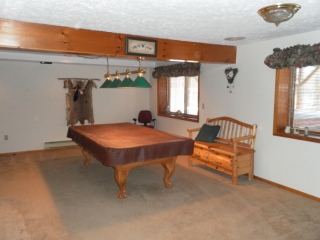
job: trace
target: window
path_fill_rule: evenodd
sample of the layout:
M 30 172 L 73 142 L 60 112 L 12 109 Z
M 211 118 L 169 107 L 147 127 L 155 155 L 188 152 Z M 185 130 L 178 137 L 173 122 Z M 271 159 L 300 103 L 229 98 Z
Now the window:
M 198 77 L 172 77 L 167 79 L 169 82 L 168 87 L 168 100 L 171 113 L 172 112 L 176 112 L 180 110 L 183 114 L 196 115 L 198 114 Z
M 183 120 L 199 122 L 199 76 L 189 77 L 179 76 L 181 77 L 158 78 L 158 115 L 168 117 L 181 119 Z M 181 110 L 181 115 L 176 113 Z
M 276 86 L 275 97 L 274 120 L 274 135 L 299 139 L 309 141 L 320 142 L 320 66 L 308 66 L 310 67 L 296 68 L 284 68 L 276 71 Z M 284 133 L 285 126 L 290 126 L 292 132 L 288 133 Z M 304 137 L 304 128 L 309 127 L 309 135 Z M 299 128 L 299 134 L 293 134 L 292 128 Z
M 291 90 L 290 98 L 289 121 L 289 126 L 303 128 L 307 126 L 312 134 L 320 133 L 320 66 L 310 66 L 302 68 L 293 68 L 290 70 L 291 74 L 290 90 Z

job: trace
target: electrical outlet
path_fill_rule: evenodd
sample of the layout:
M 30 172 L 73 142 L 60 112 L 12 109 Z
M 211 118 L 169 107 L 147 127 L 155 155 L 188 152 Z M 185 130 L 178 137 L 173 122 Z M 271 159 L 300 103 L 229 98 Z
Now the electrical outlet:
M 205 107 L 205 104 L 203 102 L 202 104 L 202 109 L 206 108 Z
M 8 140 L 8 135 L 4 135 L 4 140 Z

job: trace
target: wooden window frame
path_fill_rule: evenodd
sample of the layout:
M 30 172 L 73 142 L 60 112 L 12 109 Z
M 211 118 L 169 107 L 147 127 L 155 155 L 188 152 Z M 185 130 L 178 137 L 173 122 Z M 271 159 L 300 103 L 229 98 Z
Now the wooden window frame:
M 169 114 L 165 113 L 165 109 L 168 103 L 168 83 L 167 78 L 158 78 L 157 81 L 157 112 L 158 116 L 181 120 L 193 122 L 199 122 L 199 111 L 200 91 L 200 76 L 198 76 L 198 113 L 195 117 L 195 115 L 189 115 L 185 114 L 182 116 L 177 116 L 174 114 Z
M 299 135 L 297 134 L 289 133 L 285 133 L 284 130 L 288 122 L 289 112 L 289 105 L 290 83 L 290 68 L 285 68 L 281 69 L 277 69 L 276 71 L 275 92 L 274 111 L 273 134 L 275 136 L 277 136 L 313 142 L 320 143 L 320 136 L 312 135 L 304 136 L 302 131 Z

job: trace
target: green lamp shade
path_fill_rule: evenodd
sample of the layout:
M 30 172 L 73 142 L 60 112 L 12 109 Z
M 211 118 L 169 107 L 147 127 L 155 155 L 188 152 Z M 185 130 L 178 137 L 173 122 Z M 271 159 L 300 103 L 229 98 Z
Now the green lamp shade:
M 126 77 L 120 84 L 118 87 L 130 87 L 133 82 L 134 81 L 130 78 L 128 78 Z
M 112 82 L 111 80 L 107 80 L 99 87 L 102 88 L 108 88 L 109 86 Z
M 116 88 L 121 84 L 121 80 L 119 79 L 114 79 L 112 83 L 107 87 L 110 88 Z
M 150 88 L 152 87 L 148 81 L 143 77 L 137 77 L 130 86 L 130 87 L 145 88 Z

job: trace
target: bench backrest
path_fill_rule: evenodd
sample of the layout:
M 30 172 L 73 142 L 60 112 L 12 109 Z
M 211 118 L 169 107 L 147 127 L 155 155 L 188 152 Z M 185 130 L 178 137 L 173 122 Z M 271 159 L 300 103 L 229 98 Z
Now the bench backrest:
M 220 117 L 218 118 L 207 118 L 206 120 L 206 124 L 211 125 L 218 125 L 220 126 L 220 130 L 215 141 L 223 142 L 228 143 L 232 143 L 232 138 L 241 137 L 249 135 L 253 135 L 253 139 L 240 141 L 237 145 L 249 148 L 254 149 L 255 139 L 257 128 L 257 124 L 255 124 L 251 125 L 237 120 L 229 117 Z

